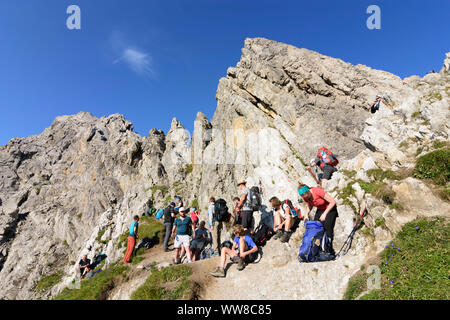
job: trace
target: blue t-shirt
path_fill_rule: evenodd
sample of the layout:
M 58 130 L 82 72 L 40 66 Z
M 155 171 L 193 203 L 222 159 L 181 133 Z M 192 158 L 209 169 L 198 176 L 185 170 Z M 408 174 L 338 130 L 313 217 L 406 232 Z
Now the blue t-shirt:
M 136 221 L 135 221 L 131 223 L 130 228 L 130 232 L 129 236 L 132 237 L 136 237 L 136 235 L 134 233 L 134 227 L 136 227 L 136 234 L 138 231 L 138 227 L 139 223 Z
M 251 237 L 245 234 L 244 239 L 247 245 L 249 251 L 250 250 L 256 246 L 256 245 Z M 236 236 L 234 240 L 235 244 L 236 242 L 238 246 L 238 251 L 239 249 L 239 239 L 241 238 Z
M 185 217 L 182 221 L 180 217 L 177 217 L 173 225 L 177 227 L 177 235 L 188 235 L 188 228 L 191 227 L 192 223 L 192 221 L 190 217 Z

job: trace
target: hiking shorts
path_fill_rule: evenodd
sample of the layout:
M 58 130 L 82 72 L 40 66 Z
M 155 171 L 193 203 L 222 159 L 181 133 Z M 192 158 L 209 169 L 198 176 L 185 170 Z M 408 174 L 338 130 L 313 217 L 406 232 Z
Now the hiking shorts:
M 190 247 L 190 236 L 188 235 L 176 235 L 175 238 L 174 244 L 174 248 L 180 248 L 182 244 L 183 246 L 184 244 L 185 248 Z
M 191 244 L 191 248 L 194 249 L 199 249 L 201 250 L 205 246 L 206 240 L 207 239 L 194 239 Z
M 256 252 L 245 256 L 244 261 L 246 263 L 250 263 L 255 262 L 258 256 L 258 252 Z M 234 263 L 238 263 L 240 258 L 239 255 L 234 257 L 233 256 L 232 260 Z
M 254 211 L 247 210 L 243 210 L 242 213 L 242 226 L 247 229 L 251 229 L 252 228 L 253 212 Z
M 329 180 L 332 176 L 335 171 L 337 171 L 338 170 L 334 167 L 330 165 L 325 165 L 323 169 L 322 168 L 323 173 L 321 177 L 321 179 L 324 179 Z

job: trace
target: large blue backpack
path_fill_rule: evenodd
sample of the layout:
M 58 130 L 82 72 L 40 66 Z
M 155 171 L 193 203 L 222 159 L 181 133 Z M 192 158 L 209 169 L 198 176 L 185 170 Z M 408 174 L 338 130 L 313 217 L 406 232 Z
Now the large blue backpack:
M 326 261 L 334 259 L 334 257 L 327 253 L 324 253 L 322 249 L 322 244 L 325 249 L 329 245 L 327 237 L 323 226 L 321 222 L 317 221 L 305 221 L 306 229 L 304 233 L 301 246 L 300 246 L 298 255 L 298 259 L 300 263 L 305 262 L 313 262 Z

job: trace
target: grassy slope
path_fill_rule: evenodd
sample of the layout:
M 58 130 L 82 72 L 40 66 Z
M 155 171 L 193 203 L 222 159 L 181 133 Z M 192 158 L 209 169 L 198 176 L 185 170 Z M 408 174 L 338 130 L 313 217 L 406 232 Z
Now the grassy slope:
M 381 271 L 381 288 L 373 290 L 360 299 L 383 300 L 403 300 L 418 299 L 422 300 L 439 299 L 450 299 L 449 287 L 450 283 L 448 276 L 449 271 L 448 267 L 450 262 L 449 223 L 443 218 L 434 218 L 432 219 L 420 219 L 406 224 L 391 243 L 384 250 L 378 258 L 378 264 Z M 362 271 L 350 280 L 344 299 L 354 299 L 367 289 L 367 280 L 370 275 Z

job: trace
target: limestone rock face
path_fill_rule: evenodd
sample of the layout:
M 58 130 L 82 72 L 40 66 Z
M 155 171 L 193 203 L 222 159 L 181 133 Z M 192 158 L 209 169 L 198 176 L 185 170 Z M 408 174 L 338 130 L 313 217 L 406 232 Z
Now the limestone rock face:
M 288 243 L 268 242 L 261 262 L 251 267 L 256 272 L 234 273 L 227 276 L 227 286 L 208 294 L 208 298 L 279 299 L 340 299 L 350 278 L 368 258 L 381 251 L 403 224 L 419 216 L 449 215 L 448 205 L 434 195 L 428 186 L 413 178 L 388 182 L 395 198 L 406 210 L 391 209 L 381 200 L 365 192 L 361 181 L 371 183 L 370 169 L 401 170 L 414 167 L 417 152 L 437 141 L 447 141 L 449 136 L 449 53 L 440 73 L 409 77 L 407 82 L 389 73 L 361 65 L 356 66 L 312 51 L 261 38 L 246 39 L 240 61 L 220 79 L 216 95 L 218 108 L 210 122 L 203 113 L 197 113 L 192 136 L 175 117 L 168 133 L 153 128 L 145 138 L 133 132 L 133 125 L 120 114 L 97 118 L 86 112 L 56 118 L 51 126 L 38 135 L 13 139 L 5 146 L 0 146 L 0 289 L 0 299 L 32 299 L 52 297 L 72 281 L 74 267 L 83 253 L 107 253 L 107 264 L 121 260 L 123 248 L 118 248 L 119 237 L 126 231 L 133 216 L 143 214 L 152 206 L 160 208 L 166 205 L 175 194 L 183 196 L 186 208 L 196 203 L 203 215 L 211 196 L 224 198 L 232 210 L 232 197 L 241 196 L 235 182 L 246 178 L 249 186 L 261 186 L 264 206 L 254 214 L 255 223 L 274 224 L 268 200 L 275 195 L 281 200 L 289 199 L 305 213 L 307 209 L 296 192 L 299 182 L 316 187 L 316 182 L 304 166 L 316 155 L 318 148 L 324 146 L 339 155 L 339 170 L 323 187 L 337 200 L 339 215 L 335 229 L 335 249 L 340 247 L 352 229 L 356 215 L 364 203 L 371 209 L 364 223 L 371 230 L 369 235 L 357 234 L 352 248 L 344 259 L 328 263 L 299 265 L 296 256 L 303 232 L 301 225 Z M 58 270 L 64 271 L 63 281 L 50 290 L 39 293 L 32 291 L 38 280 Z M 377 94 L 384 96 L 379 111 L 372 115 L 369 110 Z M 341 191 L 350 185 L 354 193 L 342 200 Z M 241 287 L 256 283 L 260 284 L 250 293 Z M 223 241 L 231 236 L 225 227 Z M 351 178 L 345 170 L 355 172 Z

